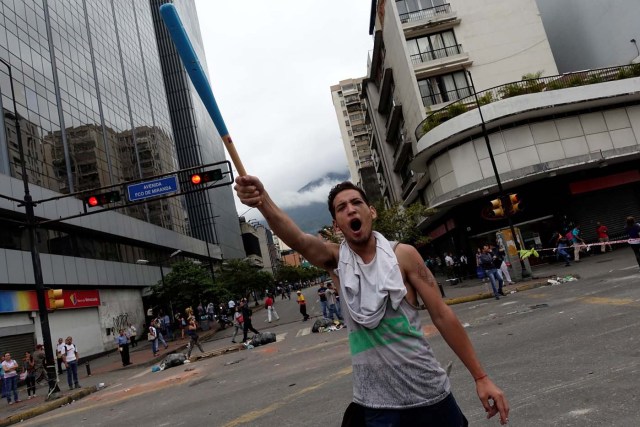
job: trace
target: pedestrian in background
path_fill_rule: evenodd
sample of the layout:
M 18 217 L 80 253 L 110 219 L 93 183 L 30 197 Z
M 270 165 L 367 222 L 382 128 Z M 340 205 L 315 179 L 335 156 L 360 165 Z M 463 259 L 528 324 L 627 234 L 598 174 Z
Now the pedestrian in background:
M 170 316 L 168 314 L 164 314 L 164 316 L 162 316 L 161 320 L 163 324 L 163 332 L 169 340 L 173 341 L 174 339 L 171 320 Z
M 133 347 L 137 347 L 136 336 L 137 338 L 137 330 L 135 326 L 130 323 L 128 323 L 128 334 L 130 341 L 130 345 L 133 349 Z
M 485 274 L 490 280 L 494 296 L 496 300 L 500 300 L 499 295 L 504 295 L 502 288 L 503 288 L 503 281 L 502 276 L 498 273 L 498 269 L 499 265 L 496 267 L 497 259 L 496 261 L 497 256 L 492 253 L 489 245 L 485 245 L 483 248 L 483 252 L 480 257 L 480 262 Z M 496 284 L 498 284 L 498 288 L 496 288 Z
M 4 380 L 3 380 L 5 396 L 9 405 L 20 401 L 17 390 L 17 385 L 18 375 L 17 371 L 19 367 L 17 362 L 11 358 L 10 352 L 4 354 L 4 359 L 1 365 L 4 375 Z M 14 402 L 11 401 L 11 394 L 13 394 Z
M 571 232 L 574 251 L 574 262 L 580 262 L 580 253 L 581 249 L 585 247 L 584 241 L 581 237 L 581 227 L 579 223 L 575 225 L 575 226 Z
M 249 304 L 246 298 L 243 298 L 240 303 L 241 307 L 241 312 L 243 319 L 243 342 L 246 342 L 248 337 L 248 331 L 252 331 L 254 334 L 258 334 L 260 332 L 254 328 L 252 324 L 252 311 L 249 306 Z
M 274 304 L 274 296 L 269 294 L 268 294 L 265 300 L 265 306 L 267 310 L 267 319 L 268 323 L 272 323 L 272 316 L 276 316 L 275 317 L 276 320 L 280 320 L 280 318 L 275 309 Z
M 156 328 L 153 323 L 151 323 L 148 328 L 148 336 L 147 340 L 151 342 L 151 346 L 152 352 L 154 356 L 157 356 L 158 352 L 158 332 Z
M 327 304 L 327 300 L 326 295 L 325 293 L 327 288 L 326 287 L 324 282 L 322 282 L 319 287 L 317 293 L 318 291 L 318 294 L 321 306 L 323 318 L 328 318 Z
M 598 220 L 596 231 L 598 239 L 601 244 L 600 248 L 602 254 L 606 252 L 606 247 L 608 246 L 610 252 L 612 251 L 612 247 L 609 241 L 608 228 L 599 221 Z
M 232 337 L 232 343 L 236 343 L 235 338 L 237 335 L 239 330 L 243 329 L 243 319 L 242 315 L 238 306 L 234 306 L 233 326 L 235 327 L 234 333 Z
M 47 381 L 47 376 L 45 366 L 45 360 L 46 358 L 44 350 L 44 346 L 41 344 L 37 344 L 34 355 L 33 355 L 35 363 L 35 375 L 36 383 L 40 384 L 43 381 Z
M 129 349 L 129 340 L 125 333 L 125 329 L 119 329 L 119 335 L 116 339 L 116 343 L 117 343 L 121 358 L 123 366 L 127 366 L 131 364 L 130 360 Z
M 65 367 L 67 371 L 67 380 L 70 390 L 80 388 L 80 385 L 78 380 L 77 365 L 79 356 L 76 345 L 72 341 L 72 337 L 68 336 L 65 341 L 65 352 L 63 356 L 63 360 Z
M 626 231 L 629 238 L 628 242 L 634 253 L 639 266 L 640 266 L 640 224 L 636 222 L 635 217 L 629 216 L 626 221 Z
M 159 317 L 154 320 L 154 325 L 156 329 L 158 340 L 160 344 L 160 341 L 163 345 L 166 350 L 168 346 L 163 336 L 162 330 L 163 326 L 162 317 Z
M 197 346 L 202 353 L 205 353 L 201 345 L 198 341 L 199 338 L 196 331 L 198 326 L 197 321 L 195 317 L 191 311 L 187 320 L 188 325 L 187 329 L 187 333 L 190 338 L 188 345 L 187 358 L 190 358 L 190 355 L 193 350 L 194 346 Z
M 336 318 L 341 321 L 343 320 L 342 317 L 338 311 L 337 306 L 337 292 L 334 287 L 332 282 L 328 282 L 327 285 L 326 295 L 327 299 L 328 311 L 328 319 L 333 320 L 335 314 Z
M 300 312 L 303 316 L 303 321 L 307 321 L 309 319 L 309 315 L 307 313 L 306 307 L 306 303 L 305 299 L 300 290 L 298 290 L 297 293 L 297 303 L 299 304 L 299 308 Z
M 561 256 L 565 262 L 565 266 L 570 266 L 570 256 L 566 250 L 568 247 L 568 241 L 565 236 L 558 232 L 555 233 L 551 240 L 553 246 L 556 246 L 556 256 L 558 260 Z
M 29 400 L 36 396 L 36 391 L 35 368 L 35 360 L 31 352 L 27 351 L 25 353 L 25 357 L 23 361 L 23 371 L 26 375 L 25 378 L 25 382 L 27 390 Z
M 63 371 L 62 366 L 63 365 L 62 361 L 62 357 L 64 353 L 64 341 L 62 337 L 58 338 L 58 343 L 56 347 L 56 357 L 57 361 L 58 375 L 61 375 Z

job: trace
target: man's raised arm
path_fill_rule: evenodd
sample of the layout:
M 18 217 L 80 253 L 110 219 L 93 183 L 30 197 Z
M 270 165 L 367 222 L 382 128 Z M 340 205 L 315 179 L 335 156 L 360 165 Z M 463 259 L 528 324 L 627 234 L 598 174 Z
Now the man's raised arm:
M 336 266 L 338 245 L 323 241 L 321 238 L 304 233 L 283 210 L 279 208 L 271 198 L 258 178 L 251 176 L 240 176 L 235 179 L 236 184 L 234 188 L 238 197 L 242 203 L 248 206 L 257 208 L 262 214 L 275 234 L 290 247 L 298 252 L 311 263 L 320 268 L 329 269 Z

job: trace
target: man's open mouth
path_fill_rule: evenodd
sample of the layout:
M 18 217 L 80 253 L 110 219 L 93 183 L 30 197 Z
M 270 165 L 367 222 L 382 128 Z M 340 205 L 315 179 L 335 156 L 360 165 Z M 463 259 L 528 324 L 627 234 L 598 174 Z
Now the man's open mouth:
M 350 222 L 350 228 L 354 231 L 359 231 L 361 227 L 361 222 L 359 219 L 355 219 Z

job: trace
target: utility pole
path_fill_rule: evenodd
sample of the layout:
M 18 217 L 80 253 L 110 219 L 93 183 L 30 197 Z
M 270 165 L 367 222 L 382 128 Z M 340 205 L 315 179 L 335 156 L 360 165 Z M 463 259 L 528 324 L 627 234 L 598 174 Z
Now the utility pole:
M 11 65 L 0 57 L 0 60 L 8 69 L 14 113 L 13 117 L 15 123 L 22 178 L 24 189 L 24 202 L 21 206 L 25 207 L 27 229 L 32 262 L 39 315 L 45 353 L 45 365 L 49 386 L 49 397 L 54 392 L 60 392 L 57 383 L 57 376 L 55 368 L 55 362 L 45 296 L 45 291 L 39 252 L 37 247 L 36 230 L 36 224 L 34 210 L 35 204 L 30 193 L 29 185 L 20 126 L 20 121 L 17 111 Z

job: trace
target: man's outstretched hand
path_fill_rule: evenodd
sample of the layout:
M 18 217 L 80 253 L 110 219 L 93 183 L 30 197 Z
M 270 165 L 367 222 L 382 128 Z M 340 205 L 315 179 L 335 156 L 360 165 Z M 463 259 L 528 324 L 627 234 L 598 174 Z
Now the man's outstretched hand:
M 236 185 L 234 187 L 237 195 L 241 202 L 246 205 L 252 207 L 257 207 L 263 204 L 265 194 L 265 190 L 263 185 L 257 177 L 246 175 L 244 176 L 238 176 L 235 180 Z
M 499 413 L 500 415 L 500 421 L 501 425 L 506 425 L 508 422 L 509 408 L 509 404 L 502 390 L 495 385 L 488 377 L 483 378 L 483 379 L 476 381 L 476 386 L 478 395 L 487 414 L 487 419 L 491 418 Z

